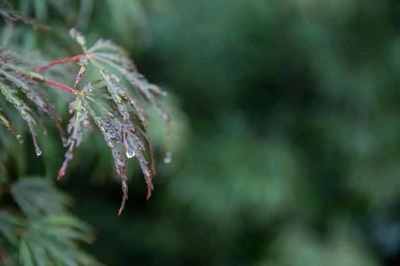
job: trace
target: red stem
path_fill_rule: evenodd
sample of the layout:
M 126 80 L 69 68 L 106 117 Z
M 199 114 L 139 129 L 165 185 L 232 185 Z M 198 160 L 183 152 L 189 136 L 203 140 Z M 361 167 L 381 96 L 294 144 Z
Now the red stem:
M 79 54 L 74 56 L 62 58 L 60 59 L 56 59 L 45 65 L 36 67 L 34 69 L 35 72 L 41 73 L 46 71 L 52 67 L 58 65 L 70 63 L 74 63 L 78 62 L 83 58 L 91 56 L 87 54 Z M 48 79 L 34 77 L 30 77 L 33 79 L 44 82 L 45 83 L 50 87 L 57 89 L 70 94 L 77 94 L 79 91 L 63 83 L 56 81 Z
M 52 80 L 46 79 L 42 81 L 44 82 L 50 87 L 61 90 L 62 91 L 71 94 L 77 94 L 78 92 L 79 91 L 63 83 Z
M 48 64 L 47 65 L 39 66 L 34 69 L 36 72 L 41 73 L 46 71 L 52 67 L 57 65 L 69 63 L 74 63 L 78 62 L 83 58 L 89 56 L 86 54 L 80 54 L 73 56 L 60 59 L 57 59 L 52 61 Z

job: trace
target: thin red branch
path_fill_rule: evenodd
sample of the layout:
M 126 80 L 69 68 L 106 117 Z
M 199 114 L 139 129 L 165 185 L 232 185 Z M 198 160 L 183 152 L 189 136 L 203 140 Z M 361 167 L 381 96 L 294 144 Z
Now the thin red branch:
M 80 61 L 80 60 L 84 58 L 87 58 L 91 55 L 85 54 L 79 54 L 74 56 L 62 58 L 60 59 L 56 59 L 47 64 L 42 66 L 38 66 L 34 68 L 34 72 L 41 73 L 46 71 L 52 67 L 58 65 L 70 63 L 76 63 Z M 46 79 L 41 77 L 31 76 L 30 78 L 34 80 L 40 81 L 46 83 L 49 87 L 57 89 L 70 94 L 77 94 L 79 91 L 63 83 L 54 80 Z
M 79 54 L 71 57 L 67 57 L 59 59 L 54 60 L 47 64 L 42 66 L 35 67 L 35 69 L 34 70 L 39 73 L 45 72 L 46 71 L 52 67 L 58 65 L 70 63 L 75 63 L 79 62 L 82 58 L 88 57 L 88 55 L 86 54 Z
M 77 94 L 78 92 L 79 91 L 63 83 L 57 81 L 46 79 L 42 81 L 45 82 L 48 86 L 62 91 L 71 94 Z
M 70 86 L 60 82 L 54 80 L 48 79 L 39 74 L 34 72 L 24 71 L 19 71 L 17 72 L 32 80 L 33 81 L 43 82 L 44 83 L 49 87 L 65 92 L 70 94 L 74 94 L 74 95 L 79 93 L 79 90 L 75 89 Z

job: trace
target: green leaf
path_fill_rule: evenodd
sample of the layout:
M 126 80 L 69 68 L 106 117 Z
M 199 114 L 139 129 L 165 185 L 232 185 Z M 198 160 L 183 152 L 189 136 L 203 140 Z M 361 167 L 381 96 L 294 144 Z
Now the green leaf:
M 106 143 L 111 150 L 117 175 L 120 177 L 123 195 L 121 205 L 118 212 L 120 215 L 123 210 L 128 196 L 128 189 L 127 164 L 129 159 L 136 159 L 144 175 L 147 186 L 147 199 L 151 196 L 153 188 L 152 180 L 155 174 L 153 152 L 146 131 L 148 115 L 144 106 L 153 106 L 158 110 L 165 121 L 169 122 L 169 115 L 164 111 L 159 98 L 165 95 L 158 87 L 148 82 L 139 72 L 124 50 L 109 41 L 99 40 L 88 50 L 86 40 L 77 30 L 71 30 L 71 35 L 80 45 L 84 53 L 79 60 L 80 69 L 75 80 L 75 85 L 81 88 L 75 100 L 70 106 L 71 117 L 68 128 L 69 138 L 67 142 L 67 149 L 64 162 L 59 172 L 59 177 L 63 176 L 72 157 L 75 149 L 80 144 L 85 129 L 90 123 L 94 123 L 102 134 Z
M 27 243 L 23 240 L 20 241 L 19 252 L 19 258 L 21 265 L 26 266 L 35 266 L 33 257 L 29 247 Z
M 47 13 L 48 13 L 46 0 L 34 0 L 34 4 L 36 16 L 41 19 L 43 20 L 47 18 Z
M 52 215 L 41 218 L 36 218 L 32 219 L 25 229 L 21 239 L 29 249 L 32 260 L 38 264 L 40 263 L 44 265 L 76 266 L 97 265 L 99 264 L 93 259 L 92 259 L 78 247 L 77 242 L 91 242 L 93 238 L 90 228 L 86 224 L 71 216 L 67 215 Z M 91 263 L 85 263 L 89 261 Z
M 11 187 L 11 192 L 15 200 L 25 215 L 29 217 L 40 217 L 44 215 L 55 214 L 59 214 L 65 212 L 65 206 L 69 201 L 67 197 L 61 192 L 56 190 L 53 186 L 49 181 L 42 178 L 25 178 L 20 180 Z
M 27 70 L 31 65 L 27 62 L 15 54 L 6 49 L 0 48 L 0 92 L 9 103 L 18 111 L 22 118 L 27 124 L 32 136 L 34 146 L 37 155 L 40 156 L 42 152 L 37 142 L 37 134 L 35 128 L 38 123 L 35 117 L 41 113 L 45 113 L 53 120 L 61 135 L 63 138 L 63 133 L 60 124 L 60 119 L 57 114 L 54 107 L 50 104 L 44 95 L 40 92 L 41 90 L 39 84 L 33 80 L 34 73 Z M 32 104 L 35 108 L 31 108 Z
M 23 226 L 24 225 L 22 221 L 17 217 L 5 211 L 0 211 L 0 238 L 5 238 L 10 244 L 17 245 L 18 241 L 17 230 Z

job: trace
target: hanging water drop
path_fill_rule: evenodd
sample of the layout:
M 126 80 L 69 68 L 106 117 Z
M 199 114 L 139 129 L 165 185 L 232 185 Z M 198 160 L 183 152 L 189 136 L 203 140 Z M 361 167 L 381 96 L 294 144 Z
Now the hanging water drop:
M 37 157 L 40 157 L 42 155 L 42 151 L 39 146 L 37 141 L 37 137 L 32 124 L 30 123 L 29 122 L 28 126 L 31 133 L 32 140 L 35 151 Z
M 23 144 L 24 141 L 22 135 L 21 134 L 17 134 L 16 137 L 17 140 L 19 144 Z
M 38 145 L 35 145 L 35 152 L 37 157 L 40 157 L 42 155 L 42 151 Z
M 126 153 L 127 158 L 130 158 L 128 159 L 135 157 L 136 155 L 135 151 L 131 149 L 128 149 Z
M 168 164 L 172 162 L 172 154 L 171 152 L 167 152 L 165 156 L 163 161 L 164 161 L 165 164 Z

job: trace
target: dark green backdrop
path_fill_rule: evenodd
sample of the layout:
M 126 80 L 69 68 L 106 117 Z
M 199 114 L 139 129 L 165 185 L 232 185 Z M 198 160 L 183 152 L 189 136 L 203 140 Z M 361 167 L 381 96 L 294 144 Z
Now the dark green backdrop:
M 109 154 L 100 138 L 87 142 L 79 152 L 70 176 L 61 186 L 75 198 L 74 212 L 94 227 L 98 240 L 87 248 L 103 263 L 118 266 L 143 265 L 192 265 L 319 266 L 398 265 L 400 260 L 400 5 L 395 1 L 343 0 L 192 0 L 114 0 L 95 0 L 91 17 L 82 16 L 79 28 L 89 36 L 100 36 L 113 39 L 127 48 L 141 71 L 152 81 L 164 87 L 168 92 L 174 116 L 174 132 L 169 145 L 175 151 L 172 164 L 162 164 L 161 130 L 157 121 L 153 124 L 159 169 L 154 196 L 149 202 L 144 199 L 145 188 L 140 172 L 132 169 L 131 194 L 127 208 L 122 218 L 114 215 L 120 199 L 119 184 L 112 181 L 112 167 Z M 43 20 L 56 25 L 62 20 L 74 25 L 74 21 L 51 9 Z M 58 147 L 59 158 L 47 168 L 51 174 L 62 159 L 62 150 Z M 42 46 L 41 39 L 33 39 L 33 46 Z

